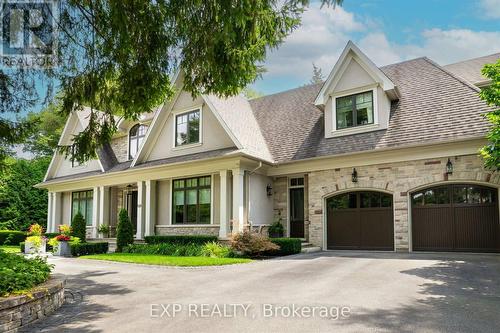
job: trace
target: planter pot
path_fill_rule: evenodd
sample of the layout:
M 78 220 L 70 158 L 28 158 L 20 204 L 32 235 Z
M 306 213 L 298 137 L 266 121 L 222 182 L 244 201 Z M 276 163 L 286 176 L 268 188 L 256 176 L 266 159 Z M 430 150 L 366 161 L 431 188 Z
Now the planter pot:
M 65 241 L 59 241 L 56 252 L 53 254 L 56 256 L 62 256 L 67 257 L 71 256 L 71 251 L 69 242 Z
M 45 254 L 46 252 L 46 239 L 42 239 L 41 244 L 42 245 L 38 248 L 35 247 L 33 243 L 29 242 L 25 242 L 25 249 L 24 253 L 27 254 L 36 254 L 34 253 Z

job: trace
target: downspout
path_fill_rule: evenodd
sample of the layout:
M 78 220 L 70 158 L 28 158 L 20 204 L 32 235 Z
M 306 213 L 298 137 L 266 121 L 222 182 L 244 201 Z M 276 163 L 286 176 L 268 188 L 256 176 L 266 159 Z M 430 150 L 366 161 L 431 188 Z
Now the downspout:
M 248 183 L 247 190 L 248 196 L 246 202 L 247 200 L 247 208 L 248 206 L 247 215 L 247 221 L 250 226 L 250 229 L 252 229 L 252 221 L 248 220 L 248 219 L 250 215 L 251 208 L 251 204 L 250 195 L 251 197 L 250 188 L 250 175 L 254 174 L 257 170 L 261 168 L 263 165 L 262 161 L 259 161 L 259 165 L 248 173 Z

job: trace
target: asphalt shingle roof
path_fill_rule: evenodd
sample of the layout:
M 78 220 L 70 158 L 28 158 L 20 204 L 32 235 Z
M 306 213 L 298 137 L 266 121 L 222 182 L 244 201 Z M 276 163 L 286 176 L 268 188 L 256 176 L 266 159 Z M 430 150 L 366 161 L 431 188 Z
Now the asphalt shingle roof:
M 481 70 L 485 64 L 491 63 L 495 63 L 500 57 L 500 53 L 495 53 L 495 54 L 467 60 L 443 66 L 447 70 L 460 77 L 474 84 L 478 84 L 487 80 L 489 80 L 481 74 Z

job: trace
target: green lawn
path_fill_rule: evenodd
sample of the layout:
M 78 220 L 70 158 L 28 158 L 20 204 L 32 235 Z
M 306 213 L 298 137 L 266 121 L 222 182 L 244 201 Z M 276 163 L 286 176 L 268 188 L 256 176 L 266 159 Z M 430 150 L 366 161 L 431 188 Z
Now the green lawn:
M 113 261 L 121 262 L 147 264 L 152 265 L 177 266 L 207 266 L 226 265 L 251 262 L 251 259 L 237 258 L 221 258 L 199 257 L 192 257 L 170 256 L 148 254 L 126 253 L 112 253 L 110 254 L 102 254 L 82 256 L 79 258 L 87 259 Z
M 5 245 L 1 245 L 0 248 L 2 250 L 5 252 L 10 253 L 19 253 L 20 251 L 20 246 Z

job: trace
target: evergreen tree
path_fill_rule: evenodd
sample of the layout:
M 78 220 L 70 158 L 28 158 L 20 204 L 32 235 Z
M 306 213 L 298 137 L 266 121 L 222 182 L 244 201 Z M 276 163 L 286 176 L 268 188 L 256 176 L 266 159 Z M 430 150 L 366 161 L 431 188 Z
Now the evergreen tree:
M 127 210 L 123 209 L 119 212 L 119 221 L 117 227 L 117 247 L 116 252 L 121 252 L 125 246 L 130 245 L 128 244 L 133 244 L 134 240 L 134 236 L 133 227 L 131 222 L 129 218 Z
M 79 238 L 81 242 L 85 242 L 86 240 L 86 222 L 83 216 L 79 211 L 73 218 L 71 226 L 72 226 L 72 235 Z
M 324 76 L 320 67 L 317 67 L 313 62 L 313 75 L 310 81 L 311 84 L 316 84 L 323 83 L 324 79 Z

